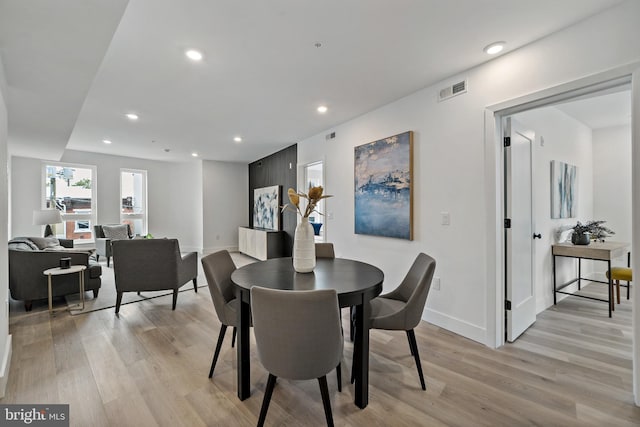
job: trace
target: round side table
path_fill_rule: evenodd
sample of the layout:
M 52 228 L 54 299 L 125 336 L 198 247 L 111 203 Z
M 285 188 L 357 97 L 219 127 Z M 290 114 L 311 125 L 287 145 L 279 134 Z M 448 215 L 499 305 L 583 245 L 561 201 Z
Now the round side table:
M 77 273 L 79 274 L 79 290 L 81 298 L 81 306 L 77 306 L 78 309 L 83 310 L 85 306 L 84 293 L 84 271 L 87 267 L 83 265 L 72 265 L 68 268 L 59 268 L 61 267 L 50 268 L 42 272 L 44 275 L 48 276 L 48 296 L 49 314 L 53 313 L 52 306 L 52 276 L 57 276 L 70 274 Z

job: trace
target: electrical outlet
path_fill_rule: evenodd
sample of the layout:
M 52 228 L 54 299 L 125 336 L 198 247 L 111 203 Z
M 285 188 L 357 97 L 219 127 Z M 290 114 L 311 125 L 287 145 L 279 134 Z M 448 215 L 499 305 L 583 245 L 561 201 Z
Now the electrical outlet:
M 434 277 L 433 280 L 432 284 L 432 288 L 435 290 L 440 290 L 440 285 L 441 285 L 440 281 L 440 277 Z

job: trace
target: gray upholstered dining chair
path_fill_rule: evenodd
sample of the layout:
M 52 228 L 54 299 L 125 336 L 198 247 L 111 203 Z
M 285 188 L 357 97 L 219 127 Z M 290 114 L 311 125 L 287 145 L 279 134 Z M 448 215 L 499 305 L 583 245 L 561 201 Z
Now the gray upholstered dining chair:
M 414 329 L 421 320 L 437 262 L 433 258 L 423 253 L 419 253 L 405 277 L 399 286 L 388 294 L 381 295 L 370 301 L 371 306 L 370 329 L 405 330 L 407 336 L 411 353 L 414 357 L 416 364 L 422 389 L 426 390 Z M 352 383 L 354 378 L 352 368 Z
M 333 420 L 326 377 L 326 374 L 335 368 L 339 371 L 343 348 L 337 292 L 332 289 L 305 291 L 276 290 L 253 286 L 251 290 L 251 306 L 256 343 L 259 358 L 269 375 L 259 419 L 258 426 L 264 425 L 270 401 L 277 377 L 293 380 L 304 380 L 317 378 L 320 387 L 327 425 L 333 426 Z
M 333 243 L 315 243 L 315 248 L 316 258 L 333 259 L 335 258 L 335 254 L 334 247 Z M 350 321 L 350 339 L 353 343 L 355 327 L 354 307 L 350 305 L 350 313 L 349 317 Z
M 235 343 L 237 318 L 236 311 L 237 302 L 231 281 L 231 274 L 237 269 L 227 249 L 218 252 L 210 254 L 202 258 L 201 261 L 206 278 L 216 313 L 221 324 L 220 330 L 208 378 L 212 378 L 213 374 L 225 335 L 228 326 L 233 326 L 232 342 L 231 346 L 233 347 Z
M 316 258 L 328 258 L 332 259 L 336 257 L 335 256 L 334 247 L 332 243 L 315 243 L 315 248 Z

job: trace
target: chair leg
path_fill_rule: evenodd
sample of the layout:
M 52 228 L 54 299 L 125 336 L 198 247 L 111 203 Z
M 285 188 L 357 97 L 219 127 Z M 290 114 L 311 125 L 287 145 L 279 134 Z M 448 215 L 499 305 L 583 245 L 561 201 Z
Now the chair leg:
M 107 256 L 107 267 L 110 267 L 110 258 L 112 257 Z
M 615 283 L 616 283 L 617 303 L 620 304 L 620 280 L 616 280 Z
M 99 259 L 100 255 L 98 254 L 96 254 L 96 262 L 99 262 Z
M 231 347 L 233 348 L 235 344 L 236 337 L 237 331 L 237 327 L 234 326 L 233 328 L 232 337 Z
M 410 347 L 412 351 L 416 364 L 417 368 L 422 389 L 426 391 L 426 387 L 424 379 L 420 360 L 419 353 L 415 336 L 414 329 L 406 331 Z
M 215 350 L 208 378 L 212 378 L 215 366 L 216 365 L 220 350 L 223 342 L 227 327 L 227 325 L 221 325 L 220 331 Z
M 627 300 L 631 299 L 630 298 L 630 283 L 631 282 L 627 281 Z
M 325 414 L 326 419 L 328 427 L 332 427 L 334 426 L 329 395 L 327 382 L 326 377 L 327 376 L 323 376 L 318 378 Z
M 193 281 L 194 290 L 197 294 L 198 291 L 197 280 L 197 278 L 195 278 L 191 281 Z
M 356 361 L 357 357 L 357 349 L 354 343 L 354 347 L 352 357 L 352 363 L 350 381 L 351 384 L 354 384 L 355 380 Z M 355 332 L 353 338 L 355 339 Z
M 339 392 L 343 391 L 342 390 L 342 386 L 341 379 L 342 381 L 341 368 L 341 364 L 340 362 L 336 368 L 337 381 L 338 389 Z
M 95 289 L 94 288 L 93 293 L 94 298 L 97 298 L 99 293 L 99 289 Z
M 354 342 L 355 336 L 355 321 L 354 306 L 350 306 L 350 338 L 351 342 Z
M 266 386 L 265 393 L 261 409 L 257 426 L 260 427 L 264 426 L 264 424 L 272 395 L 276 382 L 277 377 L 270 373 L 268 379 L 268 381 Z
M 173 297 L 172 310 L 175 310 L 177 301 L 178 294 L 178 290 L 177 288 L 173 290 Z
M 117 292 L 116 308 L 115 313 L 118 314 L 119 312 L 120 307 L 122 299 L 123 292 Z
M 610 287 L 610 291 L 609 295 L 611 296 L 610 307 L 611 305 L 611 311 L 615 311 L 615 302 L 614 287 L 614 283 L 612 280 Z

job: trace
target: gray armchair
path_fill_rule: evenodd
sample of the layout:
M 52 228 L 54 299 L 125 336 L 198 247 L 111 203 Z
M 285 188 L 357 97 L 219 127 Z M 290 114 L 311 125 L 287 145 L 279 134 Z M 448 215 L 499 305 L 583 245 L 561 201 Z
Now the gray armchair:
M 96 248 L 96 261 L 99 261 L 99 257 L 102 256 L 106 257 L 107 261 L 107 267 L 111 266 L 110 265 L 110 260 L 112 256 L 112 250 L 111 245 L 112 239 L 105 236 L 103 225 L 94 225 L 94 236 Z M 131 239 L 133 237 L 131 228 L 129 224 L 104 224 L 109 226 L 126 225 L 127 229 L 127 238 Z
M 194 289 L 197 293 L 197 253 L 193 252 L 181 255 L 177 239 L 136 239 L 132 240 L 116 240 L 111 243 L 114 262 L 114 275 L 117 294 L 116 309 L 115 314 L 119 313 L 123 292 L 134 292 L 168 290 L 173 290 L 173 302 L 172 309 L 175 310 L 179 288 L 190 280 L 193 281 Z

